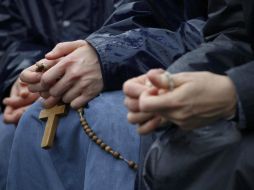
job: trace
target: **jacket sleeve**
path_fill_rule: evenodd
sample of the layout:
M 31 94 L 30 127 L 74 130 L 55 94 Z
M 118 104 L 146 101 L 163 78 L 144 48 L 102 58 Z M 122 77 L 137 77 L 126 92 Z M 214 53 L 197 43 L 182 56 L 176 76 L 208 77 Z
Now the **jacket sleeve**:
M 47 49 L 43 46 L 37 45 L 33 43 L 32 36 L 27 37 L 27 29 L 25 24 L 23 21 L 18 9 L 17 10 L 16 4 L 12 1 L 4 0 L 0 0 L 0 49 L 4 50 L 0 60 L 0 101 L 7 95 L 9 90 L 13 83 L 17 78 L 20 72 L 32 64 L 37 60 L 42 57 L 43 53 Z
M 219 74 L 228 75 L 235 84 L 243 113 L 246 118 L 247 126 L 253 125 L 253 116 L 254 110 L 253 97 L 253 92 L 245 93 L 252 90 L 254 87 L 251 88 L 250 81 L 253 76 L 248 76 L 243 72 L 250 73 L 254 71 L 253 62 L 249 62 L 253 59 L 252 51 L 248 36 L 247 34 L 243 8 L 240 1 L 235 0 L 227 1 L 215 0 L 213 6 L 210 5 L 210 17 L 204 29 L 204 33 L 206 41 L 195 50 L 188 53 L 173 63 L 168 69 L 169 72 L 174 73 L 186 71 L 208 71 Z
M 172 15 L 172 19 L 167 28 L 161 25 L 148 4 L 143 1 L 135 1 L 123 5 L 118 8 L 101 29 L 87 38 L 87 41 L 96 49 L 100 59 L 102 72 L 104 83 L 104 90 L 118 90 L 122 88 L 123 82 L 132 77 L 137 76 L 146 72 L 152 68 L 165 68 L 174 60 L 187 51 L 188 51 L 201 42 L 201 29 L 204 22 L 200 20 L 188 24 L 184 23 L 178 27 L 175 26 L 176 21 L 182 19 L 180 13 L 177 15 Z M 184 37 L 182 36 L 192 36 L 192 38 Z M 188 38 L 188 42 L 183 42 Z

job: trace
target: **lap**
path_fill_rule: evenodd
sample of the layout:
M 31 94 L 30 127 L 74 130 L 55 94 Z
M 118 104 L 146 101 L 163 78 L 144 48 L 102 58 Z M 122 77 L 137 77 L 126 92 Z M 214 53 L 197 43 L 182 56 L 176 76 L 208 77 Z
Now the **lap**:
M 11 124 L 5 124 L 3 121 L 3 117 L 4 116 L 0 115 L 0 154 L 1 152 L 0 161 L 0 189 L 5 189 L 6 183 L 7 174 L 9 162 L 9 158 L 13 140 L 14 135 L 15 131 L 15 126 Z
M 114 159 L 95 145 L 86 135 L 81 127 L 78 115 L 76 111 L 70 109 L 67 116 L 60 119 L 58 126 L 53 148 L 47 151 L 40 148 L 40 145 L 44 130 L 45 122 L 39 120 L 38 116 L 42 106 L 40 102 L 36 102 L 23 116 L 16 132 L 13 147 L 13 156 L 11 160 L 11 164 L 9 177 L 16 180 L 16 184 L 9 182 L 9 189 L 14 189 L 21 184 L 23 189 L 29 190 L 33 188 L 42 189 L 46 189 L 44 184 L 51 185 L 49 189 L 99 189 L 108 185 L 108 189 L 117 189 L 121 186 L 128 188 L 134 184 L 135 173 L 131 171 L 125 163 Z M 119 92 L 105 93 L 91 101 L 85 111 L 87 121 L 96 133 L 101 138 L 114 149 L 122 153 L 126 158 L 137 161 L 139 148 L 139 139 L 134 127 L 129 125 L 126 118 L 126 110 L 123 104 L 123 94 Z M 123 179 L 127 177 L 131 181 L 123 180 Z M 18 166 L 21 161 L 23 166 Z M 110 172 L 113 176 L 109 177 Z

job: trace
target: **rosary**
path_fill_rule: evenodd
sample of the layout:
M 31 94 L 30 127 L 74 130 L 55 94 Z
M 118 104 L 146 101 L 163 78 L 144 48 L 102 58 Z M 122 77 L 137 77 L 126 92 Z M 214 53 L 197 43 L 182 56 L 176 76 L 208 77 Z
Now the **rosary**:
M 39 118 L 43 120 L 47 120 L 45 129 L 41 145 L 42 148 L 47 149 L 51 148 L 53 145 L 54 139 L 56 132 L 58 120 L 59 116 L 66 114 L 67 110 L 66 105 L 57 105 L 52 108 L 49 109 L 45 109 L 40 112 Z M 79 115 L 81 124 L 85 133 L 90 139 L 92 141 L 97 145 L 104 151 L 112 156 L 116 159 L 121 160 L 128 164 L 129 168 L 133 170 L 137 170 L 138 169 L 138 165 L 133 161 L 129 160 L 125 158 L 118 152 L 114 150 L 100 138 L 99 138 L 89 125 L 86 120 L 84 116 L 84 108 L 81 108 L 77 110 L 77 111 Z M 44 72 L 47 70 L 46 66 L 41 63 L 37 63 L 36 66 L 36 72 Z

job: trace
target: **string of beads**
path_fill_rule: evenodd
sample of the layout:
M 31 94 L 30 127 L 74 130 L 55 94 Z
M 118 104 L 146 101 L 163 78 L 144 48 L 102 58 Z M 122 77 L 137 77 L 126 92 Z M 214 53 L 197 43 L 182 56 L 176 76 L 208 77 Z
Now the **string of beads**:
M 128 165 L 131 169 L 136 170 L 138 169 L 138 166 L 134 161 L 128 160 L 122 156 L 119 152 L 115 151 L 98 137 L 88 124 L 84 116 L 84 110 L 85 109 L 81 108 L 77 110 L 80 117 L 80 122 L 86 135 L 103 150 L 108 153 L 112 155 L 115 159 L 121 160 L 128 164 Z M 44 63 L 36 63 L 36 72 L 45 72 L 47 69 L 46 65 L 42 64 Z
M 131 170 L 136 170 L 138 169 L 138 165 L 133 161 L 132 160 L 128 160 L 122 156 L 119 152 L 115 151 L 100 138 L 96 135 L 96 134 L 91 128 L 87 122 L 84 116 L 84 110 L 85 109 L 81 108 L 77 110 L 79 114 L 80 120 L 81 126 L 82 124 L 83 129 L 87 136 L 103 150 L 111 155 L 116 159 L 121 160 L 128 164 L 129 168 L 133 169 Z

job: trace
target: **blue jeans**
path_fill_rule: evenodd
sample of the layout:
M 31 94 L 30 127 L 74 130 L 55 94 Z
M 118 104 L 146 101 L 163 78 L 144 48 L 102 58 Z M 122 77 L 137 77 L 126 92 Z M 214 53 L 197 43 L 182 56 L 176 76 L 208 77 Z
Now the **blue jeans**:
M 136 173 L 129 169 L 126 163 L 115 159 L 110 155 L 101 150 L 97 145 L 88 138 L 81 127 L 78 115 L 76 111 L 70 109 L 67 116 L 60 118 L 53 148 L 49 150 L 40 149 L 40 145 L 44 130 L 45 122 L 39 120 L 38 116 L 42 106 L 40 102 L 36 102 L 24 115 L 19 124 L 15 134 L 10 162 L 7 190 L 44 190 L 48 189 L 55 190 L 120 190 L 127 190 L 134 189 L 134 184 Z M 138 161 L 139 146 L 140 140 L 135 128 L 129 124 L 126 118 L 127 111 L 123 104 L 123 94 L 119 92 L 105 93 L 91 101 L 85 110 L 88 123 L 96 133 L 101 138 L 114 149 L 118 151 L 125 157 L 131 160 Z
M 0 115 L 0 190 L 5 190 L 6 188 L 6 184 L 7 176 L 9 161 L 10 153 L 12 145 L 14 135 L 15 131 L 15 125 L 7 124 L 6 125 L 3 121 L 3 117 L 4 116 Z

